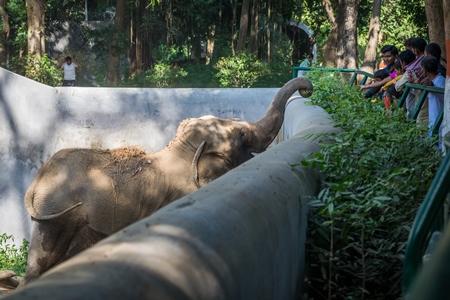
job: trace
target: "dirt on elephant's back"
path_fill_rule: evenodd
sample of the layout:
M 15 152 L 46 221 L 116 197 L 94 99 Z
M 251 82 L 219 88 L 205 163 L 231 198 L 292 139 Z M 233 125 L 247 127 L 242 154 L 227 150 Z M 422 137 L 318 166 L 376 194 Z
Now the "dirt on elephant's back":
M 112 157 L 114 162 L 121 163 L 134 158 L 143 158 L 147 153 L 146 151 L 136 146 L 129 146 L 125 147 L 122 147 L 114 149 L 110 149 L 106 151 L 109 151 Z

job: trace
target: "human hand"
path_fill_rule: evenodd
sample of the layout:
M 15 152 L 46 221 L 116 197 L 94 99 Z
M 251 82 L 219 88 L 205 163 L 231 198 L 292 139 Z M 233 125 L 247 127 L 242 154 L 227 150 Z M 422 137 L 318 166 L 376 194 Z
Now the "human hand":
M 432 86 L 434 85 L 432 81 L 428 78 L 425 78 L 419 83 L 425 86 Z

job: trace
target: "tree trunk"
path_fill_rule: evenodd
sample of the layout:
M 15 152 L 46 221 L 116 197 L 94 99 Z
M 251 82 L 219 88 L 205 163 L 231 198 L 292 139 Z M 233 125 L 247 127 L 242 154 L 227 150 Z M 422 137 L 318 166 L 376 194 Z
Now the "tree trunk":
M 122 32 L 123 34 L 126 6 L 126 0 L 117 0 L 116 11 L 114 22 L 114 29 L 115 31 L 111 43 L 109 54 L 108 73 L 107 77 L 109 82 L 112 86 L 116 86 L 120 81 L 120 59 L 119 40 L 121 37 Z
M 267 40 L 267 62 L 269 62 L 270 64 L 271 58 L 271 0 L 268 0 L 267 7 L 267 26 L 266 24 L 267 30 L 266 36 Z
M 362 65 L 360 69 L 369 73 L 373 73 L 376 66 L 376 58 L 377 54 L 376 50 L 378 42 L 378 38 L 380 30 L 380 24 L 381 4 L 381 0 L 374 0 L 371 19 L 369 29 L 368 43 L 365 50 L 364 60 Z
M 207 40 L 206 65 L 208 65 L 212 62 L 211 61 L 214 51 L 215 40 L 216 26 L 215 24 L 214 24 L 210 26 Z
M 329 67 L 336 67 L 336 52 L 337 42 L 338 30 L 336 20 L 334 16 L 334 11 L 332 6 L 330 0 L 322 0 L 323 6 L 324 6 L 329 19 L 331 28 L 332 28 L 330 33 L 327 38 L 322 49 L 324 66 Z
M 245 48 L 245 46 L 247 38 L 248 27 L 249 13 L 250 0 L 243 0 L 240 19 L 240 24 L 238 42 L 237 41 L 236 51 L 237 53 L 242 52 Z
M 136 30 L 135 39 L 135 53 L 136 67 L 135 65 L 136 70 L 135 73 L 138 74 L 143 70 L 143 35 L 142 20 L 143 12 L 145 8 L 145 0 L 137 0 L 136 3 L 137 4 L 136 9 L 135 26 Z
M 0 0 L 0 15 L 2 19 L 2 24 L 3 30 L 0 34 L 0 66 L 2 66 L 7 63 L 8 53 L 8 43 L 10 32 L 9 17 L 8 13 L 6 9 L 6 0 Z
M 427 19 L 429 36 L 430 42 L 434 42 L 440 45 L 442 49 L 442 53 L 445 53 L 445 32 L 441 29 L 444 28 L 443 0 L 425 0 L 425 10 Z
M 336 58 L 337 58 L 336 65 L 339 68 L 349 68 L 356 69 L 358 56 L 357 47 L 357 22 L 360 0 L 339 0 L 338 27 L 338 38 Z
M 444 135 L 450 131 L 450 68 L 447 66 L 445 94 L 444 101 L 444 115 L 442 134 Z M 443 11 L 445 30 L 446 59 L 450 59 L 450 2 L 446 0 L 443 0 Z
M 248 51 L 250 53 L 257 53 L 258 45 L 258 38 L 259 18 L 259 12 L 260 0 L 253 0 L 253 3 L 251 11 L 251 20 L 250 37 Z
M 45 4 L 45 0 L 26 0 L 27 15 L 28 23 L 28 54 L 35 55 L 40 58 L 45 54 L 45 10 L 44 8 Z
M 231 29 L 231 46 L 232 54 L 235 55 L 235 33 L 236 29 L 237 11 L 237 0 L 230 0 L 232 8 L 232 12 Z

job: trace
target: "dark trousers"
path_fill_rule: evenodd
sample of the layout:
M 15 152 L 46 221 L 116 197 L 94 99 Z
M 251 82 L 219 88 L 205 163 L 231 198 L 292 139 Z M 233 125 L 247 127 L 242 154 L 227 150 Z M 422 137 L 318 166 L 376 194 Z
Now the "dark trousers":
M 76 86 L 76 81 L 74 80 L 63 80 L 63 82 L 62 86 Z

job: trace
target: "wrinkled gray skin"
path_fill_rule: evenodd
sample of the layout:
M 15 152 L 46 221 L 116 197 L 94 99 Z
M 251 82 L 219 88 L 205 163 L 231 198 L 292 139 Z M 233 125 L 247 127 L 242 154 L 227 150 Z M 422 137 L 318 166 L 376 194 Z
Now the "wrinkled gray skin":
M 38 171 L 25 196 L 25 206 L 32 219 L 32 230 L 28 256 L 28 266 L 21 285 L 25 284 L 52 267 L 64 261 L 113 233 L 151 214 L 160 208 L 194 191 L 251 158 L 252 154 L 264 151 L 274 139 L 282 125 L 286 102 L 297 89 L 304 96 L 308 96 L 314 87 L 307 78 L 295 78 L 285 84 L 275 96 L 265 116 L 256 122 L 234 119 L 221 119 L 211 116 L 188 119 L 181 123 L 174 138 L 167 147 L 157 153 L 145 153 L 120 161 L 113 155 L 114 151 L 91 149 L 65 149 L 58 152 L 47 161 Z

